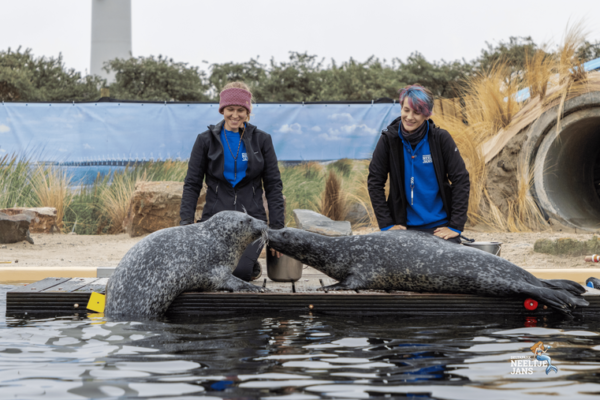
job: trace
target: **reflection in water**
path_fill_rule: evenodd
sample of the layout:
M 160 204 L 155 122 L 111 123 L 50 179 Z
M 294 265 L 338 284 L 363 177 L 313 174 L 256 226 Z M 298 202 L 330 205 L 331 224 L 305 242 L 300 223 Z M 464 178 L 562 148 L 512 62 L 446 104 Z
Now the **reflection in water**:
M 477 316 L 458 318 L 346 317 L 318 315 L 235 315 L 216 317 L 165 318 L 157 321 L 123 321 L 106 318 L 99 314 L 50 318 L 5 316 L 4 294 L 0 298 L 0 398 L 55 399 L 110 398 L 259 398 L 296 400 L 326 398 L 409 397 L 451 399 L 481 399 L 532 398 L 547 395 L 572 399 L 593 397 L 600 393 L 600 350 L 599 321 L 539 320 Z M 514 375 L 510 360 L 531 355 L 529 348 L 539 340 L 551 346 L 550 354 L 559 371 L 548 378 L 541 367 L 526 375 Z M 0 294 L 8 288 L 0 287 Z

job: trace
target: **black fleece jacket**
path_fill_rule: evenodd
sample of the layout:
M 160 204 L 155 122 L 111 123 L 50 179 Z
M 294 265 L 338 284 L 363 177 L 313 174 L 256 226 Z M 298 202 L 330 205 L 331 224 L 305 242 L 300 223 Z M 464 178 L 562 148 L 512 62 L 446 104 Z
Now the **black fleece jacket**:
M 404 155 L 402 141 L 397 133 L 402 119 L 398 117 L 383 131 L 377 144 L 369 167 L 368 186 L 369 193 L 373 207 L 380 229 L 393 225 L 406 225 L 407 219 L 407 199 L 404 187 Z M 449 217 L 449 227 L 462 231 L 467 220 L 467 214 L 470 186 L 469 175 L 464 162 L 452 137 L 447 131 L 436 126 L 430 118 L 430 131 L 428 137 L 434 168 L 445 210 Z M 390 192 L 386 201 L 385 195 L 385 185 L 389 175 L 390 179 Z
M 274 229 L 284 228 L 284 202 L 282 192 L 282 183 L 276 155 L 270 135 L 247 122 L 243 138 L 248 157 L 248 165 L 245 176 L 234 188 L 224 176 L 224 155 L 220 135 L 224 120 L 218 124 L 209 126 L 208 130 L 198 135 L 191 154 L 186 175 L 180 211 L 181 225 L 193 223 L 196 206 L 204 179 L 208 187 L 205 204 L 200 222 L 205 221 L 218 212 L 226 210 L 246 211 L 249 215 L 267 222 L 267 218 L 262 198 L 263 188 L 268 202 L 270 227 Z

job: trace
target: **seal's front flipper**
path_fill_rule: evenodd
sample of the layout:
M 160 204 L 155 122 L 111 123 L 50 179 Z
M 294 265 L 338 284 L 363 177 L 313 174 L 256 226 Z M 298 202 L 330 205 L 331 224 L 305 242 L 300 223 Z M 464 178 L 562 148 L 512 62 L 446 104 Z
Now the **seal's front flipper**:
M 540 279 L 541 283 L 546 287 L 554 289 L 563 289 L 577 296 L 578 296 L 586 292 L 584 287 L 578 283 L 570 280 L 562 279 L 554 279 L 548 280 Z
M 265 292 L 264 288 L 251 284 L 240 279 L 232 275 L 222 280 L 219 284 L 216 290 L 222 290 L 234 292 Z
M 340 282 L 332 285 L 322 287 L 317 289 L 321 291 L 328 291 L 349 290 L 354 290 L 367 289 L 368 287 L 362 279 L 359 279 L 352 275 L 350 275 Z

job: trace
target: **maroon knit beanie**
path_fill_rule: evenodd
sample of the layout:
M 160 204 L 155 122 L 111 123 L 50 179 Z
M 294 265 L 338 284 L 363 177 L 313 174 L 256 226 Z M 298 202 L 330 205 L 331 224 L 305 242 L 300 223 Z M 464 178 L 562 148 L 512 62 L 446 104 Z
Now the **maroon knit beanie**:
M 251 111 L 251 103 L 252 95 L 249 91 L 239 88 L 230 88 L 222 91 L 220 94 L 219 112 L 222 113 L 224 108 L 230 106 L 240 106 L 246 108 L 249 114 Z

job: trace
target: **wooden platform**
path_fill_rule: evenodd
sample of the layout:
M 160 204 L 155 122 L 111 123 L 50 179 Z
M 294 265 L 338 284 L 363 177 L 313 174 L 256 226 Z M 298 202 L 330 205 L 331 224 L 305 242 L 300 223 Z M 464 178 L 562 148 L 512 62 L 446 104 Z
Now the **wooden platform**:
M 201 315 L 231 313 L 304 311 L 308 312 L 362 315 L 392 314 L 410 316 L 465 314 L 544 316 L 554 312 L 540 303 L 535 311 L 524 309 L 524 299 L 504 299 L 467 295 L 402 292 L 368 291 L 340 291 L 328 292 L 316 291 L 320 287 L 335 283 L 335 281 L 322 275 L 306 275 L 296 283 L 278 283 L 266 279 L 252 283 L 268 288 L 270 293 L 187 292 L 176 298 L 166 315 Z M 108 278 L 47 278 L 41 281 L 16 288 L 7 293 L 7 315 L 40 314 L 68 314 L 93 312 L 86 309 L 91 292 L 105 293 Z M 584 295 L 591 306 L 575 309 L 574 315 L 600 317 L 600 291 L 591 289 Z

